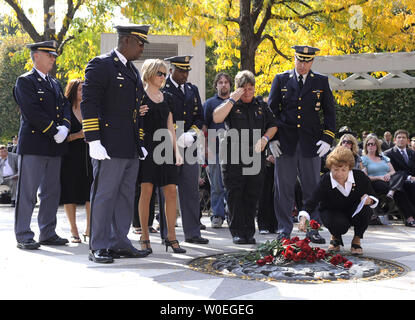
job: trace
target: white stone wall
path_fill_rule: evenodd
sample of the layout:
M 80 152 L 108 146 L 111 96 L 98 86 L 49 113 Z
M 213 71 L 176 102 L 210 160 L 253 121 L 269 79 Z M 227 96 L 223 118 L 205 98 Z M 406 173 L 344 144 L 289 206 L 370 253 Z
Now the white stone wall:
M 196 85 L 199 89 L 200 96 L 202 100 L 202 104 L 205 100 L 206 91 L 205 88 L 205 42 L 202 40 L 195 43 L 194 47 L 190 36 L 180 36 L 158 35 L 150 35 L 147 36 L 150 44 L 146 44 L 145 48 L 150 48 L 152 43 L 155 44 L 177 44 L 177 55 L 194 55 L 190 62 L 192 69 L 189 74 L 188 81 Z M 101 33 L 101 54 L 112 50 L 117 44 L 117 33 Z M 143 60 L 134 61 L 135 66 L 141 71 Z M 152 58 L 164 58 L 163 53 L 160 55 Z

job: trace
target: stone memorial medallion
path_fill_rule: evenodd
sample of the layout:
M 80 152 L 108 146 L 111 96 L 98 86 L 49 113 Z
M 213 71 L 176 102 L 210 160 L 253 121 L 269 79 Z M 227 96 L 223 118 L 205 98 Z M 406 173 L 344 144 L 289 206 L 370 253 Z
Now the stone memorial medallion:
M 270 241 L 259 245 L 256 250 L 226 253 L 197 258 L 190 261 L 189 266 L 193 270 L 216 275 L 235 277 L 254 280 L 294 282 L 320 282 L 358 280 L 380 280 L 398 277 L 407 273 L 408 268 L 400 263 L 383 259 L 363 256 L 355 256 L 348 252 L 341 254 L 327 251 L 318 247 L 311 247 L 307 238 L 300 240 L 297 236 L 295 238 Z

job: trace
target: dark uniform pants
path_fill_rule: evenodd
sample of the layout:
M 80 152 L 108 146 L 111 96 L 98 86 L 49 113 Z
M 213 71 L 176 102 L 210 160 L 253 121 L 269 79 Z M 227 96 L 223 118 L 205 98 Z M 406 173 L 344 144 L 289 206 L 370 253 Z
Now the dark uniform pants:
M 178 189 L 181 215 L 184 234 L 186 239 L 196 237 L 200 237 L 200 214 L 199 191 L 199 163 L 190 164 L 184 161 L 184 164 L 178 167 L 179 176 L 178 185 Z
M 227 195 L 229 212 L 229 229 L 233 237 L 237 236 L 249 238 L 253 237 L 255 233 L 255 221 L 256 209 L 262 188 L 264 175 L 262 170 L 258 175 L 242 175 L 242 166 L 228 164 L 222 166 L 223 181 L 227 191 Z
M 131 224 L 134 208 L 134 199 L 135 187 L 139 166 L 139 158 L 130 159 L 112 158 L 109 160 L 100 160 L 92 159 L 94 181 L 91 190 L 91 227 L 90 250 L 107 249 L 124 249 L 132 247 L 132 242 L 127 238 Z
M 56 157 L 33 155 L 19 155 L 19 176 L 17 196 L 15 212 L 15 232 L 17 241 L 22 242 L 33 239 L 34 235 L 30 228 L 31 219 L 37 200 L 37 191 L 40 189 L 39 197 L 40 201 L 38 216 L 38 223 L 40 231 L 39 241 L 46 240 L 56 235 L 55 229 L 56 227 L 56 216 L 59 205 L 61 187 L 60 180 L 61 156 Z
M 303 203 L 310 199 L 313 192 L 320 180 L 321 159 L 318 156 L 310 158 L 303 157 L 300 148 L 299 143 L 297 143 L 296 153 L 292 156 L 283 154 L 279 157 L 275 159 L 275 183 L 274 204 L 276 216 L 278 223 L 278 232 L 286 235 L 290 235 L 293 229 L 292 212 L 295 201 L 295 187 L 298 175 L 301 183 L 303 195 Z M 312 219 L 320 221 L 319 215 L 316 209 L 314 213 L 310 213 Z

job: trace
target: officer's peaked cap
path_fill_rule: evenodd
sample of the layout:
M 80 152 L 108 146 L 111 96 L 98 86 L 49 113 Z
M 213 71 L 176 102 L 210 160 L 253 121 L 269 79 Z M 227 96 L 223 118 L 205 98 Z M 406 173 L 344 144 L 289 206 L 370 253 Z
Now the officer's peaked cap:
M 321 50 L 319 49 L 314 47 L 308 46 L 301 46 L 295 45 L 297 46 L 292 46 L 293 49 L 295 49 L 295 56 L 298 60 L 303 61 L 309 61 L 313 60 L 317 52 Z
M 147 39 L 147 35 L 150 27 L 149 25 L 143 25 L 129 24 L 127 25 L 121 25 L 115 26 L 115 28 L 120 35 L 132 35 L 137 37 L 142 41 L 146 43 L 149 43 Z
M 32 51 L 42 51 L 50 53 L 56 56 L 58 56 L 57 51 L 57 42 L 54 40 L 47 40 L 49 41 L 37 42 L 38 43 L 27 44 L 27 47 Z
M 190 64 L 190 60 L 194 57 L 191 55 L 186 55 L 182 56 L 175 56 L 163 59 L 166 61 L 168 61 L 173 65 L 183 70 L 190 71 L 191 69 Z

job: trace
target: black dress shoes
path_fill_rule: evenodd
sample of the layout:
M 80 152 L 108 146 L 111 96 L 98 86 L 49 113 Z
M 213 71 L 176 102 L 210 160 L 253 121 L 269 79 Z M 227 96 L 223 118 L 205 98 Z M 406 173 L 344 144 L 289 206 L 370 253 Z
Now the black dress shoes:
M 248 244 L 247 240 L 243 237 L 236 236 L 234 237 L 233 238 L 233 243 L 236 244 Z
M 109 255 L 114 259 L 120 259 L 121 257 L 120 253 L 119 255 L 117 251 L 113 250 L 109 249 L 111 250 L 108 250 Z
M 141 258 L 145 257 L 149 255 L 149 251 L 147 250 L 139 250 L 133 247 L 129 248 L 113 250 L 110 250 L 113 252 L 123 258 Z
M 32 239 L 22 242 L 18 242 L 17 244 L 17 248 L 27 250 L 35 250 L 39 248 L 40 246 L 40 244 Z
M 290 239 L 290 235 L 283 232 L 277 232 L 277 239 L 278 241 L 282 241 L 282 239 Z
M 101 249 L 97 250 L 91 250 L 89 251 L 89 255 L 88 257 L 90 261 L 93 261 L 97 263 L 113 263 L 114 260 L 112 256 L 110 255 L 109 250 L 104 249 Z
M 236 244 L 256 244 L 256 242 L 255 238 L 251 237 L 244 237 L 236 236 L 234 237 L 233 238 L 233 243 Z
M 62 238 L 57 235 L 54 236 L 48 239 L 40 241 L 38 242 L 42 245 L 48 245 L 61 246 L 65 245 L 70 242 L 66 239 Z
M 317 230 L 312 230 L 306 233 L 306 237 L 309 238 L 312 243 L 323 244 L 327 243 L 326 242 L 324 238 L 319 234 Z
M 196 237 L 185 239 L 185 242 L 192 243 L 202 244 L 206 244 L 209 243 L 209 240 L 205 238 L 198 236 L 200 237 Z
M 405 226 L 410 227 L 415 227 L 415 221 L 409 221 L 411 222 L 406 221 L 405 224 Z

